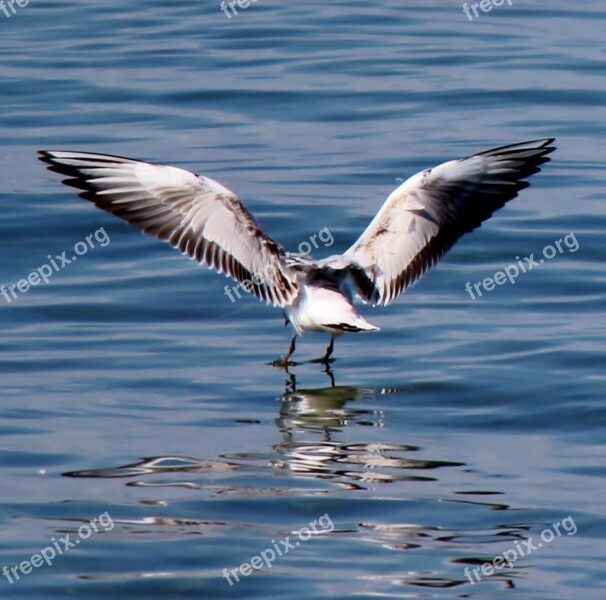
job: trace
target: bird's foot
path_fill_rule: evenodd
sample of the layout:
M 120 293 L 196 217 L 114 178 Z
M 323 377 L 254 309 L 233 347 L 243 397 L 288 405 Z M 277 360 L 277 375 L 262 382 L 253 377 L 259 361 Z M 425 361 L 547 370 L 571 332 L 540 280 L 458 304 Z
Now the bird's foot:
M 324 356 L 324 357 L 310 360 L 310 363 L 317 364 L 322 364 L 326 366 L 327 367 L 336 360 L 334 357 L 330 357 Z
M 288 367 L 292 366 L 296 366 L 296 364 L 298 364 L 293 361 L 288 360 L 286 357 L 284 357 L 275 360 L 270 363 L 269 364 L 275 367 L 279 367 L 284 369 L 288 369 Z

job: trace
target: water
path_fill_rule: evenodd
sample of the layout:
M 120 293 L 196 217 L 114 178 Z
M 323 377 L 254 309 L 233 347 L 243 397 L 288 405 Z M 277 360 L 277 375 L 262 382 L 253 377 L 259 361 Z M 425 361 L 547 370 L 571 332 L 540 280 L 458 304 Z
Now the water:
M 110 238 L 9 304 L 2 301 L 0 451 L 0 566 L 15 567 L 56 542 L 63 553 L 14 582 L 0 575 L 2 598 L 424 598 L 603 599 L 605 514 L 604 237 L 605 8 L 598 2 L 513 2 L 468 21 L 460 3 L 319 2 L 279 3 L 262 0 L 228 20 L 216 2 L 86 3 L 64 0 L 28 3 L 9 18 L 0 13 L 2 46 L 0 134 L 2 164 L 1 283 L 11 285 L 102 228 Z M 398 180 L 428 166 L 496 145 L 552 135 L 559 138 L 553 160 L 517 200 L 462 242 L 423 281 L 387 310 L 363 312 L 382 332 L 338 340 L 332 378 L 314 363 L 294 367 L 292 378 L 266 364 L 285 350 L 290 337 L 277 312 L 246 297 L 232 304 L 222 290 L 227 281 L 183 259 L 176 252 L 78 199 L 34 159 L 37 148 L 87 149 L 167 162 L 210 174 L 237 192 L 268 231 L 289 250 L 327 226 L 335 242 L 318 255 L 344 251 L 357 236 Z M 466 282 L 477 282 L 573 232 L 579 245 L 474 301 L 465 290 Z M 231 586 L 221 573 L 297 540 L 300 544 Z M 473 584 L 464 574 L 501 554 L 526 549 L 525 540 L 537 550 Z M 321 355 L 326 339 L 306 336 L 297 349 L 299 361 Z M 314 523 L 318 534 L 303 542 L 293 533 Z

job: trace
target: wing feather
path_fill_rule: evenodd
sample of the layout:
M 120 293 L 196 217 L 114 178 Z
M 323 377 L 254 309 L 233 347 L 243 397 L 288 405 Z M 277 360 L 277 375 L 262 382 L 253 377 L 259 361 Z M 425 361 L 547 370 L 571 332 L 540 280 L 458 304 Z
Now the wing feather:
M 197 261 L 244 284 L 261 300 L 282 307 L 291 303 L 298 294 L 297 274 L 286 265 L 284 254 L 278 244 L 263 232 L 253 217 L 233 192 L 208 177 L 200 176 L 183 169 L 138 161 L 122 157 L 92 153 L 64 151 L 40 151 L 38 158 L 49 165 L 50 170 L 67 176 L 63 183 L 81 190 L 80 195 L 102 209 L 121 218 L 146 233 L 165 241 Z
M 550 160 L 547 155 L 555 150 L 553 137 L 505 146 L 454 161 L 450 161 L 418 173 L 407 180 L 391 194 L 375 217 L 357 241 L 343 254 L 352 264 L 350 271 L 360 296 L 364 301 L 379 305 L 387 305 L 435 264 L 456 242 L 461 236 L 477 228 L 495 212 L 530 184 L 523 180 L 539 171 L 541 165 Z

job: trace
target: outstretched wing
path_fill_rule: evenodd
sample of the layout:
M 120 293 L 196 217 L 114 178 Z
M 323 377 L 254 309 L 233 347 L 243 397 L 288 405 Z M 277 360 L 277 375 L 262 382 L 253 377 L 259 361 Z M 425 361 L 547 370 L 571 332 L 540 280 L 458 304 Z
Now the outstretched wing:
M 506 203 L 517 196 L 518 192 L 529 185 L 524 179 L 539 171 L 542 164 L 550 160 L 547 155 L 555 150 L 553 137 L 501 147 L 458 160 L 450 161 L 412 176 L 392 193 L 362 235 L 344 255 L 352 264 L 350 271 L 360 296 L 364 301 L 386 306 L 435 264 L 455 243 L 461 236 L 475 229 Z
M 61 151 L 39 151 L 39 158 L 50 165 L 49 169 L 68 177 L 63 183 L 82 190 L 80 196 L 92 202 L 101 209 L 118 216 L 146 233 L 165 241 L 197 261 L 228 275 L 243 284 L 265 302 L 282 307 L 291 303 L 298 293 L 297 275 L 286 266 L 281 248 L 263 232 L 251 214 L 231 191 L 212 179 L 178 168 L 143 162 L 121 157 L 92 153 Z

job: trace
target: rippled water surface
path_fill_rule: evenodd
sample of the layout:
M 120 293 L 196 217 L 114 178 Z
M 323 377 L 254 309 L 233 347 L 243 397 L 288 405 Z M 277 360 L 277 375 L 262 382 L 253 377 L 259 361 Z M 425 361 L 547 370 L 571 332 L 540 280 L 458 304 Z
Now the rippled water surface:
M 9 303 L 0 297 L 2 405 L 0 415 L 0 569 L 0 598 L 346 598 L 603 599 L 606 582 L 604 310 L 606 95 L 605 7 L 602 2 L 515 0 L 469 21 L 457 2 L 258 2 L 228 19 L 216 1 L 135 2 L 32 1 L 9 17 L 0 11 L 1 284 L 11 285 L 102 228 L 108 239 Z M 557 136 L 558 150 L 530 187 L 482 228 L 462 240 L 433 271 L 389 309 L 363 312 L 382 332 L 338 340 L 331 373 L 308 361 L 322 353 L 325 338 L 306 335 L 290 375 L 267 364 L 285 350 L 290 337 L 279 312 L 245 297 L 232 304 L 223 292 L 226 281 L 83 201 L 35 160 L 37 148 L 83 149 L 167 162 L 211 175 L 236 191 L 271 235 L 291 250 L 326 226 L 335 242 L 316 255 L 345 251 L 400 179 L 431 165 L 492 146 L 545 136 Z M 472 300 L 464 288 L 569 234 L 579 242 L 516 280 Z M 222 574 L 270 550 L 276 558 L 230 584 Z M 526 550 L 526 555 L 489 575 L 482 574 L 483 562 Z M 32 557 L 47 548 L 48 563 Z

